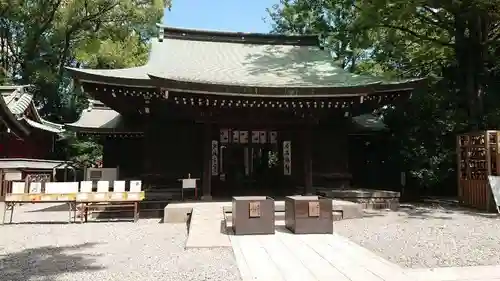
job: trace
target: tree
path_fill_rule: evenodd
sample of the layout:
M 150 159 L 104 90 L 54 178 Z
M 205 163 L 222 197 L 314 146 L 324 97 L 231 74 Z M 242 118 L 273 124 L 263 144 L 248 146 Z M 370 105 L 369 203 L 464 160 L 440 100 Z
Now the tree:
M 65 76 L 65 66 L 73 66 L 100 67 L 104 68 L 132 66 L 143 63 L 147 52 L 148 39 L 156 32 L 155 25 L 163 14 L 164 2 L 159 0 L 148 1 L 130 0 L 38 0 L 29 1 L 0 1 L 0 28 L 8 48 L 11 52 L 12 77 L 17 84 L 34 84 L 37 89 L 37 96 L 43 108 L 43 113 L 53 120 L 60 122 L 75 118 L 75 110 L 67 107 L 71 105 L 81 108 L 80 102 L 68 103 L 72 91 L 68 88 L 70 80 Z
M 486 124 L 483 99 L 487 91 L 488 85 L 491 81 L 491 69 L 488 69 L 488 65 L 496 65 L 494 52 L 497 48 L 500 35 L 500 0 L 441 1 L 419 0 L 404 1 L 400 0 L 374 0 L 372 1 L 360 1 L 358 7 L 360 12 L 359 23 L 367 29 L 380 29 L 392 32 L 397 32 L 413 42 L 420 44 L 427 44 L 434 49 L 447 49 L 444 53 L 451 55 L 451 65 L 448 69 L 457 92 L 457 99 L 458 105 L 467 108 L 469 129 L 475 129 L 484 128 Z
M 87 97 L 72 85 L 72 79 L 66 75 L 65 67 L 114 68 L 130 67 L 142 64 L 146 61 L 149 47 L 148 39 L 156 33 L 155 25 L 163 15 L 164 5 L 170 5 L 170 1 L 152 0 L 148 1 L 134 0 L 33 0 L 29 1 L 13 0 L 0 0 L 0 56 L 3 73 L 0 78 L 11 78 L 15 84 L 35 84 L 37 101 L 42 107 L 43 116 L 56 122 L 72 122 L 79 116 L 79 112 L 87 106 Z M 77 139 L 74 134 L 65 134 L 62 149 L 65 157 L 81 162 L 94 162 L 101 157 L 101 146 L 92 139 Z
M 495 91 L 500 88 L 498 84 L 499 54 L 498 42 L 500 27 L 498 8 L 500 1 L 473 0 L 469 1 L 392 0 L 287 0 L 269 10 L 276 31 L 295 33 L 319 33 L 331 39 L 324 44 L 333 50 L 335 59 L 350 71 L 369 73 L 389 78 L 428 77 L 428 89 L 414 93 L 412 100 L 403 108 L 390 108 L 384 111 L 385 121 L 391 127 L 392 137 L 388 141 L 396 147 L 394 153 L 387 156 L 387 161 L 395 161 L 398 167 L 406 167 L 418 181 L 420 187 L 435 188 L 448 181 L 455 180 L 455 137 L 458 132 L 478 128 L 497 127 L 500 122 L 500 115 L 497 105 L 500 101 Z M 343 57 L 356 61 L 351 64 L 341 62 Z M 344 49 L 337 46 L 349 46 Z
M 371 44 L 368 30 L 357 32 L 351 32 L 356 20 L 357 13 L 355 7 L 351 4 L 352 0 L 325 1 L 323 0 L 283 0 L 278 4 L 267 10 L 273 25 L 273 32 L 279 33 L 298 34 L 319 34 L 323 37 L 322 44 L 332 51 L 334 58 L 342 67 L 347 69 L 352 72 L 356 71 L 357 62 L 366 56 L 366 50 Z

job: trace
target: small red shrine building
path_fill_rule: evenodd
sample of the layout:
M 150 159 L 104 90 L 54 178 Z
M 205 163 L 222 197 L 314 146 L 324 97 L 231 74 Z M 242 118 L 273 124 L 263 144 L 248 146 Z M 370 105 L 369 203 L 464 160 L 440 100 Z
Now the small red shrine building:
M 75 123 L 67 124 L 66 128 L 85 134 L 100 135 L 104 146 L 103 167 L 119 167 L 121 177 L 142 179 L 149 188 L 161 189 L 179 185 L 178 180 L 190 175 L 201 180 L 203 197 L 255 194 L 284 195 L 315 192 L 315 186 L 339 186 L 347 184 L 351 177 L 348 165 L 348 137 L 353 128 L 352 117 L 370 113 L 381 106 L 406 101 L 422 80 L 418 79 L 387 83 L 376 77 L 348 73 L 334 64 L 328 51 L 323 49 L 317 36 L 294 36 L 194 30 L 168 27 L 159 25 L 159 37 L 152 39 L 152 48 L 148 62 L 143 66 L 114 70 L 69 68 L 70 73 L 86 93 L 94 100 Z
M 46 180 L 50 180 L 54 168 L 62 165 L 63 161 L 52 160 L 54 155 L 54 147 L 57 135 L 63 132 L 63 125 L 53 123 L 46 120 L 41 117 L 34 103 L 31 86 L 0 86 L 0 175 L 9 180 L 20 180 L 25 178 L 27 174 L 32 174 L 38 177 L 43 174 Z

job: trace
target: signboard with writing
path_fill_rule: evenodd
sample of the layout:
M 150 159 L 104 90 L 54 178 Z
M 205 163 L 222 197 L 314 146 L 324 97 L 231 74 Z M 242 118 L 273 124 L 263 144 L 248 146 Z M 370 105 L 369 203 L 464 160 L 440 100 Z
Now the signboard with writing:
M 267 143 L 267 132 L 265 131 L 259 131 L 259 143 L 263 144 Z
M 498 210 L 500 211 L 498 207 L 500 206 L 500 177 L 498 176 L 488 176 L 489 185 L 490 187 Z
M 255 202 L 249 202 L 249 217 L 252 218 L 256 218 L 261 216 L 260 204 L 261 203 L 257 201 Z
M 229 133 L 230 133 L 229 129 L 221 129 L 220 132 L 220 142 L 224 144 L 229 142 Z
M 284 141 L 283 144 L 283 159 L 284 175 L 291 175 L 291 167 L 292 163 L 291 156 L 291 141 Z
M 219 150 L 218 141 L 216 140 L 212 140 L 211 149 L 211 172 L 212 176 L 217 176 L 219 173 Z
M 320 215 L 320 205 L 318 201 L 314 201 L 307 203 L 309 204 L 308 213 L 309 217 L 319 217 Z
M 237 130 L 233 130 L 232 133 L 232 143 L 240 143 L 240 132 Z
M 32 194 L 38 194 L 42 192 L 42 183 L 40 182 L 33 182 L 29 183 L 29 193 Z
M 248 143 L 248 131 L 240 131 L 240 135 L 239 139 L 240 143 L 244 144 Z
M 260 135 L 259 131 L 252 131 L 251 134 L 251 142 L 255 144 L 258 144 L 260 141 Z
M 277 142 L 277 133 L 276 131 L 273 131 L 269 132 L 269 142 L 272 144 L 276 144 Z

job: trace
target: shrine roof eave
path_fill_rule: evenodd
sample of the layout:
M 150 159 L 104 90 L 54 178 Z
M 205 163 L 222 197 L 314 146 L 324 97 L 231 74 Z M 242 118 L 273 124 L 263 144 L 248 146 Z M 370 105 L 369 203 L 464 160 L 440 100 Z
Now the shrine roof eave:
M 80 127 L 68 125 L 66 125 L 66 130 L 75 132 L 80 134 L 99 135 L 124 135 L 131 134 L 136 135 L 143 134 L 143 131 L 129 130 L 117 128 L 96 128 Z
M 27 126 L 23 125 L 16 117 L 11 111 L 8 107 L 3 98 L 0 98 L 0 117 L 7 127 L 8 128 L 17 136 L 21 138 L 23 138 L 29 136 L 30 132 L 30 131 Z
M 205 83 L 189 81 L 184 81 L 155 76 L 150 74 L 149 76 L 157 87 L 168 91 L 183 92 L 216 96 L 225 96 L 255 98 L 268 98 L 291 99 L 301 98 L 305 99 L 324 98 L 343 98 L 364 96 L 371 95 L 383 95 L 387 93 L 399 92 L 410 92 L 421 85 L 425 78 L 411 79 L 399 82 L 388 83 L 380 82 L 358 85 L 339 87 L 340 86 L 304 87 L 261 86 L 228 85 L 222 84 Z
M 145 88 L 155 88 L 155 86 L 151 80 L 145 73 L 141 75 L 143 67 L 139 67 L 126 69 L 116 69 L 118 70 L 110 69 L 102 70 L 88 69 L 84 69 L 70 68 L 68 67 L 66 68 L 72 77 L 76 80 L 82 82 L 101 84 L 105 84 L 110 85 L 136 88 L 140 87 Z
M 30 170 L 43 170 L 64 169 L 67 167 L 71 166 L 67 161 L 61 160 L 32 159 L 22 158 L 2 158 L 0 161 L 0 169 L 7 169 Z
M 82 112 L 78 120 L 72 123 L 68 123 L 63 126 L 68 130 L 79 133 L 96 134 L 141 134 L 142 131 L 135 130 L 126 128 L 123 118 L 121 114 L 104 105 L 102 102 L 95 100 L 89 100 L 89 107 Z

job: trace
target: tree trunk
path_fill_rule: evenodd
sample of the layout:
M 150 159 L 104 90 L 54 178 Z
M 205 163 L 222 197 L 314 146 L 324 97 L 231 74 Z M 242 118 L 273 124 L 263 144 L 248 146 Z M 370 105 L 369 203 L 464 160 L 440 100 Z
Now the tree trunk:
M 466 106 L 468 114 L 468 126 L 470 130 L 477 130 L 482 129 L 483 123 L 483 97 L 484 79 L 481 78 L 484 76 L 484 47 L 485 36 L 484 34 L 485 24 L 484 26 L 485 18 L 479 11 L 468 9 L 455 16 L 455 54 L 457 62 L 456 74 L 461 104 Z

